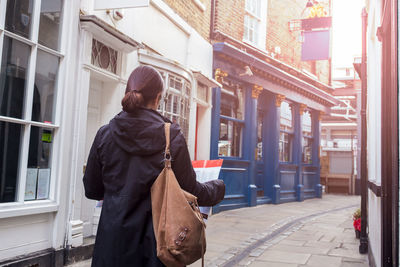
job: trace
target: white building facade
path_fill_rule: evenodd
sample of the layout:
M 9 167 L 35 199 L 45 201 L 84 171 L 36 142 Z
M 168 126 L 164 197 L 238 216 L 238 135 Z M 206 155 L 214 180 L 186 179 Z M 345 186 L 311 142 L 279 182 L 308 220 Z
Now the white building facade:
M 84 238 L 95 235 L 100 212 L 95 201 L 85 199 L 82 180 L 89 149 L 98 128 L 107 123 L 121 110 L 120 102 L 124 94 L 127 80 L 132 70 L 139 65 L 151 65 L 160 71 L 165 81 L 165 91 L 159 111 L 173 121 L 179 123 L 186 138 L 192 159 L 209 159 L 211 122 L 211 87 L 219 85 L 212 78 L 212 45 L 161 0 L 153 0 L 141 7 L 112 10 L 95 10 L 95 1 L 91 0 L 0 0 L 0 148 L 2 152 L 0 158 L 0 263 L 22 260 L 32 253 L 48 256 L 49 265 L 60 265 L 66 249 L 81 246 Z
M 367 178 L 367 220 L 368 249 L 370 266 L 399 266 L 399 164 L 398 157 L 399 153 L 398 124 L 399 113 L 398 98 L 398 1 L 390 0 L 372 0 L 366 2 L 367 27 L 365 32 L 366 36 L 367 69 L 365 77 L 360 77 L 366 82 L 367 88 Z

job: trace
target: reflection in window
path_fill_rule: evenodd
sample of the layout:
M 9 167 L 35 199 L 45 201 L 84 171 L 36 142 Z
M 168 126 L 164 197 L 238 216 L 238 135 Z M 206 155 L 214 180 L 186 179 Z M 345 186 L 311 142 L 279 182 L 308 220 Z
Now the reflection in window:
M 293 131 L 293 118 L 292 109 L 289 103 L 285 102 L 283 102 L 281 103 L 280 122 L 280 129 L 286 131 Z
M 302 116 L 301 118 L 302 126 L 302 130 L 303 136 L 312 136 L 312 122 L 311 115 L 309 111 L 305 111 Z
M 54 103 L 56 92 L 56 81 L 58 70 L 59 58 L 55 56 L 48 53 L 44 52 L 39 49 L 37 55 L 37 59 L 35 79 L 35 86 L 33 103 L 32 110 L 32 120 L 37 121 L 43 122 L 54 123 L 54 111 L 55 103 Z
M 302 162 L 308 164 L 312 164 L 312 150 L 313 142 L 312 135 L 313 137 L 312 130 L 312 118 L 310 113 L 307 109 L 302 115 L 301 117 L 302 127 L 302 136 L 303 134 L 302 143 Z
M 259 111 L 258 113 L 257 122 L 257 141 L 256 160 L 262 160 L 263 156 L 263 113 Z
M 287 102 L 282 102 L 280 109 L 280 128 L 279 151 L 279 162 L 292 162 L 292 143 L 293 137 L 294 131 L 293 133 L 294 128 L 293 115 L 291 105 Z
M 302 143 L 302 159 L 303 163 L 312 164 L 312 148 L 313 140 L 312 138 L 304 137 L 303 136 Z
M 29 147 L 28 165 L 26 185 L 25 194 L 25 200 L 42 199 L 47 199 L 49 196 L 50 181 L 51 165 L 51 160 L 52 146 L 54 135 L 54 131 L 50 129 L 39 127 L 32 126 L 31 131 Z
M 9 0 L 8 2 L 7 0 L 5 29 L 9 31 L 19 35 L 26 38 L 30 37 L 31 30 L 32 14 L 34 0 Z
M 221 115 L 241 120 L 244 120 L 244 110 L 245 106 L 244 97 L 244 92 L 242 88 L 238 88 L 236 89 L 223 89 L 221 96 Z
M 50 48 L 55 50 L 59 50 L 60 30 L 63 1 L 61 0 L 42 0 L 41 5 L 40 22 L 39 31 L 38 42 L 43 45 Z
M 21 142 L 21 136 L 22 126 L 17 124 L 6 122 L 0 121 L 0 203 L 7 202 L 15 202 L 17 195 L 17 185 L 19 165 L 19 158 Z
M 220 119 L 220 132 L 218 144 L 218 155 L 224 157 L 242 157 L 242 146 L 241 148 L 242 140 L 242 134 L 243 122 L 241 122 L 244 118 L 244 93 L 243 89 L 237 87 L 237 88 L 222 89 L 221 98 L 221 107 L 220 114 L 224 117 Z
M 26 88 L 27 70 L 29 62 L 30 48 L 28 45 L 10 38 L 6 36 L 4 39 L 3 52 L 0 73 L 0 115 L 18 118 L 23 118 L 23 114 L 24 100 Z
M 241 157 L 241 144 L 242 128 L 241 123 L 225 119 L 220 119 L 220 131 L 218 145 L 218 155 L 222 157 Z
M 292 160 L 292 135 L 288 133 L 282 132 L 280 133 L 279 146 L 279 161 L 282 162 L 291 162 Z

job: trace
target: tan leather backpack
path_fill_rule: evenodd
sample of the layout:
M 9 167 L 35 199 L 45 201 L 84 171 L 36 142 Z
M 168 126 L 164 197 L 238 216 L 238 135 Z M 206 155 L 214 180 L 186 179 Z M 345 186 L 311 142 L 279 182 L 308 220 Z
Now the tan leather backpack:
M 191 264 L 202 257 L 202 266 L 204 266 L 204 255 L 206 247 L 205 230 L 205 226 L 197 202 L 197 197 L 181 189 L 171 168 L 170 139 L 170 123 L 165 123 L 166 146 L 165 153 L 165 166 L 151 187 L 151 196 L 153 225 L 155 236 L 157 243 L 157 256 L 167 267 L 179 267 Z

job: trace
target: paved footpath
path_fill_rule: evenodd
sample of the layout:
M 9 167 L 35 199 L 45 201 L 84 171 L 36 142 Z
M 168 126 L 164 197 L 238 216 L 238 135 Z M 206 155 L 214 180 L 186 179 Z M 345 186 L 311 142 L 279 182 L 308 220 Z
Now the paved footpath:
M 360 198 L 356 196 L 330 195 L 324 195 L 322 199 L 314 199 L 277 205 L 266 205 L 223 212 L 211 217 L 207 225 L 207 252 L 205 258 L 205 266 L 209 267 L 218 266 L 242 266 L 259 267 L 264 266 L 279 267 L 322 266 L 327 267 L 368 266 L 367 255 L 362 255 L 358 253 L 359 240 L 355 238 L 355 234 L 352 224 L 352 213 L 360 204 Z M 202 266 L 197 261 L 192 267 Z
M 210 267 L 220 266 L 225 267 L 231 266 L 270 267 L 304 267 L 308 266 L 339 267 L 355 267 L 368 266 L 367 255 L 362 255 L 358 253 L 359 240 L 355 238 L 355 234 L 352 224 L 352 214 L 360 203 L 360 198 L 356 196 L 330 195 L 324 195 L 322 199 L 314 199 L 277 205 L 270 204 L 222 212 L 218 214 L 211 216 L 207 223 L 207 251 L 205 257 L 205 266 Z M 71 265 L 75 267 L 83 267 L 90 266 L 90 260 Z M 201 267 L 200 260 L 189 267 Z

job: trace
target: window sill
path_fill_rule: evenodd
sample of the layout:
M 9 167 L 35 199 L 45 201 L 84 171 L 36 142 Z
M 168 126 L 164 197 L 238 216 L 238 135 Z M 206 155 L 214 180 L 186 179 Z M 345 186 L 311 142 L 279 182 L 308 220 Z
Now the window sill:
M 15 217 L 22 216 L 46 213 L 58 211 L 59 206 L 56 202 L 49 200 L 37 200 L 39 201 L 34 201 L 22 203 L 6 203 L 0 204 L 0 219 L 3 218 Z

